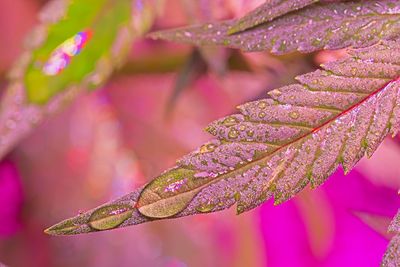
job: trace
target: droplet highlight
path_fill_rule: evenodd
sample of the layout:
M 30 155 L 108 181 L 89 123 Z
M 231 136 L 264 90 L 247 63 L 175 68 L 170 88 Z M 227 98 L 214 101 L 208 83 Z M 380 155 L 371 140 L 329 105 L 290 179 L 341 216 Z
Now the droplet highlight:
M 86 30 L 76 34 L 76 35 L 70 38 L 65 41 L 54 50 L 51 54 L 48 60 L 45 64 L 42 70 L 44 74 L 50 76 L 54 76 L 62 72 L 69 64 L 72 58 L 80 53 L 81 50 L 85 47 L 87 43 L 90 39 L 92 34 L 90 30 Z

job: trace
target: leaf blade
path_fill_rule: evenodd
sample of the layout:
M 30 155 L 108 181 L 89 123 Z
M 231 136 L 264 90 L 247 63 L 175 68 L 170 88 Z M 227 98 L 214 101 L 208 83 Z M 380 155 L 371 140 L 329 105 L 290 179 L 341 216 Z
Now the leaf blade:
M 150 38 L 186 43 L 201 46 L 214 45 L 225 46 L 246 51 L 260 51 L 267 50 L 274 54 L 283 54 L 297 51 L 302 52 L 310 52 L 322 49 L 338 49 L 351 46 L 355 48 L 367 47 L 377 43 L 381 40 L 389 40 L 398 38 L 400 30 L 399 26 L 400 12 L 397 8 L 395 0 L 381 0 L 379 1 L 369 1 L 334 3 L 318 3 L 278 18 L 274 20 L 232 35 L 228 35 L 229 29 L 238 22 L 234 20 L 206 24 L 156 32 L 149 34 Z
M 396 134 L 399 128 L 400 102 L 400 71 L 396 72 L 389 71 L 379 79 L 375 78 L 382 70 L 372 65 L 385 63 L 388 69 L 400 62 L 394 54 L 400 53 L 400 46 L 394 42 L 387 42 L 368 49 L 361 49 L 355 52 L 352 57 L 332 63 L 329 68 L 299 77 L 300 84 L 290 85 L 269 92 L 271 98 L 247 103 L 239 107 L 240 113 L 223 118 L 210 124 L 207 129 L 216 138 L 179 160 L 176 166 L 157 177 L 143 188 L 111 204 L 125 204 L 134 207 L 132 217 L 124 222 L 120 227 L 165 218 L 173 218 L 195 214 L 212 212 L 228 208 L 237 203 L 237 213 L 248 211 L 274 196 L 276 205 L 286 201 L 303 189 L 309 183 L 313 186 L 320 186 L 340 164 L 348 171 L 365 153 L 371 153 L 388 133 Z M 87 219 L 92 212 L 71 219 L 81 225 L 85 231 L 77 230 L 71 234 L 94 231 L 87 227 Z M 359 73 L 369 73 L 372 78 L 364 77 L 353 77 L 352 70 L 338 67 L 357 63 L 358 69 L 365 69 Z M 359 84 L 350 88 L 353 92 L 341 90 L 340 85 L 345 88 L 352 83 Z M 341 73 L 331 73 L 334 68 L 341 68 Z M 325 92 L 320 81 L 327 86 Z M 52 234 L 63 234 L 59 230 Z

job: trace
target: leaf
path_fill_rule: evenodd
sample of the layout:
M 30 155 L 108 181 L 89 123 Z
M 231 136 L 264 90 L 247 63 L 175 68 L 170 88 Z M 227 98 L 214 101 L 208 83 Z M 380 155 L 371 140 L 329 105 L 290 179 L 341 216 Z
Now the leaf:
M 347 173 L 365 153 L 370 156 L 389 132 L 395 135 L 400 127 L 400 45 L 393 42 L 387 42 L 367 49 L 361 49 L 352 52 L 352 56 L 346 59 L 326 64 L 323 69 L 297 77 L 300 83 L 273 90 L 269 93 L 271 98 L 247 103 L 239 107 L 241 114 L 232 115 L 213 122 L 206 129 L 217 138 L 179 160 L 176 166 L 168 170 L 143 187 L 132 193 L 98 208 L 60 223 L 46 230 L 47 233 L 56 235 L 65 234 L 62 229 L 72 224 L 77 227 L 66 234 L 77 234 L 94 231 L 89 225 L 92 213 L 103 207 L 125 205 L 132 208 L 132 216 L 117 227 L 141 223 L 163 218 L 174 218 L 194 214 L 212 212 L 225 209 L 237 203 L 237 212 L 241 213 L 259 205 L 273 196 L 277 205 L 291 198 L 309 183 L 314 187 L 320 185 L 335 171 L 340 163 Z
M 117 57 L 121 50 L 127 47 L 115 47 L 117 38 L 129 39 L 131 11 L 131 0 L 116 1 L 104 0 L 85 0 L 83 1 L 62 1 L 64 11 L 56 10 L 60 12 L 58 20 L 47 18 L 53 14 L 42 15 L 46 22 L 46 26 L 36 30 L 43 36 L 41 42 L 35 43 L 23 78 L 29 102 L 44 104 L 54 95 L 75 84 L 83 83 L 96 88 L 112 69 L 113 65 L 111 58 Z M 76 52 L 69 61 L 64 69 L 56 75 L 51 75 L 47 69 L 57 68 L 53 61 L 63 61 L 64 59 L 58 57 L 54 58 L 55 54 L 68 54 L 68 49 L 74 49 L 73 46 L 77 43 L 76 39 L 79 34 L 89 32 L 92 37 L 88 40 L 86 46 Z M 95 73 L 92 72 L 97 72 L 98 79 L 94 79 Z M 103 72 L 99 71 L 102 67 Z
M 266 0 L 266 2 L 237 21 L 232 25 L 228 31 L 228 34 L 232 34 L 243 31 L 266 22 L 268 22 L 289 12 L 297 10 L 317 2 L 320 0 L 290 0 L 292 1 L 284 0 Z
M 207 62 L 205 62 L 199 49 L 194 49 L 191 53 L 178 74 L 175 83 L 172 93 L 167 103 L 166 108 L 166 113 L 168 116 L 173 109 L 179 97 L 184 90 L 191 84 L 207 72 Z
M 282 54 L 296 51 L 309 52 L 321 49 L 337 49 L 351 46 L 355 48 L 368 47 L 382 40 L 397 39 L 400 33 L 400 9 L 396 0 L 383 0 L 375 1 L 370 0 L 364 1 L 337 3 L 318 3 L 288 14 L 233 35 L 229 35 L 230 29 L 239 22 L 235 20 L 199 25 L 151 33 L 149 36 L 153 38 L 188 43 L 200 46 L 217 45 L 240 49 L 246 51 L 256 51 L 269 50 L 275 54 Z
M 48 4 L 40 14 L 40 23 L 28 39 L 29 43 L 24 54 L 20 58 L 11 72 L 9 85 L 0 101 L 0 158 L 4 156 L 20 139 L 26 135 L 47 116 L 59 110 L 76 97 L 85 88 L 96 88 L 106 81 L 114 69 L 122 65 L 134 39 L 148 30 L 155 16 L 156 2 L 139 0 L 123 0 L 119 1 L 103 0 L 84 0 L 80 1 L 64 0 L 54 0 Z M 70 62 L 63 67 L 63 63 Z
M 388 239 L 389 240 L 391 239 L 392 235 L 387 233 L 387 229 L 391 221 L 390 217 L 380 215 L 372 213 L 359 211 L 355 211 L 354 210 L 353 215 L 360 219 L 360 220 L 382 236 Z
M 389 232 L 397 234 L 391 240 L 383 258 L 381 265 L 383 267 L 393 267 L 400 266 L 400 209 L 389 227 Z

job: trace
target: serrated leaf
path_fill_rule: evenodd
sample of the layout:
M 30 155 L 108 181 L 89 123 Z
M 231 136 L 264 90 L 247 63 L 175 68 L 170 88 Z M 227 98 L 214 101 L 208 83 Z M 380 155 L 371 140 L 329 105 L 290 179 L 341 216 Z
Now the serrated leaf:
M 387 42 L 367 49 L 361 49 L 354 52 L 351 57 L 324 65 L 324 69 L 297 77 L 300 83 L 283 87 L 270 92 L 270 98 L 247 103 L 239 107 L 241 113 L 223 118 L 212 123 L 207 128 L 216 138 L 178 161 L 176 166 L 159 176 L 142 188 L 120 199 L 105 205 L 125 205 L 134 207 L 132 217 L 123 222 L 119 227 L 165 218 L 174 218 L 194 214 L 212 212 L 228 208 L 237 202 L 237 213 L 252 209 L 274 196 L 276 204 L 282 203 L 295 195 L 309 183 L 314 187 L 322 184 L 341 164 L 347 173 L 360 159 L 366 153 L 370 156 L 389 132 L 394 135 L 398 132 L 400 124 L 400 45 L 393 42 Z M 75 234 L 94 231 L 87 222 L 94 210 L 65 221 L 48 229 L 48 234 L 66 234 L 60 230 L 60 225 L 74 225 L 78 228 L 67 234 Z
M 188 43 L 200 46 L 217 45 L 240 49 L 246 51 L 257 51 L 268 50 L 276 54 L 282 54 L 296 51 L 309 52 L 321 49 L 337 49 L 351 46 L 355 48 L 368 47 L 382 40 L 397 39 L 400 33 L 400 7 L 397 0 L 369 0 L 339 3 L 317 3 L 293 12 L 257 26 L 235 34 L 229 35 L 230 29 L 239 22 L 235 20 L 212 23 L 157 32 L 150 34 L 152 38 Z
M 400 209 L 389 227 L 389 232 L 397 234 L 392 238 L 392 239 L 389 244 L 382 261 L 381 266 L 384 267 L 395 267 L 400 266 Z
M 9 86 L 5 91 L 0 103 L 0 158 L 4 156 L 19 140 L 27 134 L 48 115 L 58 111 L 73 99 L 86 88 L 96 88 L 106 81 L 114 69 L 120 67 L 123 63 L 134 39 L 148 30 L 155 16 L 157 3 L 153 1 L 135 0 L 123 0 L 119 1 L 105 0 L 84 0 L 80 1 L 66 0 L 53 0 L 46 5 L 39 16 L 40 22 L 29 38 L 25 53 L 20 58 L 11 72 Z M 63 66 L 62 59 L 67 59 L 68 65 Z M 85 43 L 80 42 L 85 39 Z

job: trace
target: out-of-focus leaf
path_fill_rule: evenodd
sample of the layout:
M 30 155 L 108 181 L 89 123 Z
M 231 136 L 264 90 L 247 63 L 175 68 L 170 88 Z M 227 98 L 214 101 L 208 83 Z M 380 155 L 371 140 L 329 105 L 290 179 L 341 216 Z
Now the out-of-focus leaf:
M 277 18 L 271 21 L 229 36 L 229 29 L 236 24 L 236 20 L 213 23 L 155 32 L 149 35 L 153 38 L 188 43 L 200 46 L 213 45 L 218 45 L 241 49 L 245 51 L 256 51 L 269 50 L 277 55 L 295 51 L 308 52 L 324 49 L 337 49 L 350 46 L 357 48 L 370 46 L 382 40 L 398 39 L 400 31 L 400 10 L 397 0 L 368 0 L 364 1 L 337 3 L 318 3 L 302 9 Z
M 57 111 L 70 101 L 85 88 L 96 88 L 106 81 L 114 69 L 121 66 L 131 46 L 133 40 L 148 30 L 155 16 L 158 1 L 128 0 L 115 1 L 107 0 L 84 0 L 80 1 L 64 0 L 55 0 L 48 3 L 40 15 L 40 23 L 28 39 L 26 50 L 10 73 L 10 85 L 5 91 L 0 103 L 0 158 L 46 116 Z M 82 47 L 82 34 L 88 34 L 87 43 Z M 66 59 L 64 54 L 76 55 Z M 58 74 L 52 75 L 57 69 L 61 70 Z M 46 63 L 55 65 L 49 67 Z M 43 71 L 47 68 L 52 71 Z
M 51 97 L 73 85 L 86 87 L 87 85 L 97 87 L 108 75 L 116 64 L 112 61 L 116 58 L 118 62 L 118 55 L 128 48 L 126 43 L 130 38 L 130 26 L 132 14 L 131 8 L 132 2 L 128 0 L 115 1 L 105 0 L 89 0 L 77 1 L 59 0 L 52 3 L 41 16 L 46 23 L 36 30 L 36 37 L 40 36 L 40 40 L 34 40 L 25 72 L 22 77 L 29 101 L 35 103 L 46 104 Z M 57 74 L 58 64 L 65 65 Z M 53 73 L 45 70 L 55 69 Z M 27 39 L 28 43 L 32 44 L 32 40 Z M 79 45 L 83 46 L 79 52 Z
M 383 258 L 381 265 L 383 267 L 395 267 L 400 266 L 400 209 L 389 227 L 389 232 L 397 234 L 391 240 Z
M 300 83 L 273 90 L 269 94 L 271 98 L 247 103 L 239 107 L 241 114 L 232 115 L 211 123 L 207 130 L 217 138 L 179 160 L 176 166 L 166 171 L 145 186 L 132 193 L 105 205 L 108 211 L 114 209 L 117 214 L 121 205 L 131 208 L 132 216 L 123 222 L 117 222 L 119 227 L 165 218 L 173 218 L 195 214 L 213 212 L 225 209 L 237 203 L 237 212 L 241 213 L 251 209 L 273 197 L 277 205 L 291 198 L 310 183 L 312 187 L 320 186 L 341 164 L 348 173 L 364 154 L 371 156 L 386 135 L 390 132 L 395 136 L 400 128 L 399 80 L 400 70 L 400 46 L 393 41 L 352 52 L 352 57 L 327 64 L 320 70 L 297 77 Z M 90 218 L 98 208 L 60 223 L 46 230 L 50 234 L 76 234 L 94 231 L 90 226 Z
M 175 86 L 169 99 L 167 105 L 167 113 L 169 113 L 173 108 L 179 96 L 183 90 L 207 71 L 207 64 L 203 59 L 201 53 L 198 49 L 194 49 L 188 58 L 178 75 L 176 79 Z
M 266 2 L 233 24 L 230 28 L 228 32 L 229 34 L 233 34 L 272 20 L 289 12 L 297 10 L 317 2 L 320 0 L 266 0 Z
M 385 237 L 385 238 L 390 239 L 391 235 L 387 233 L 387 228 L 391 222 L 391 218 L 386 216 L 379 215 L 366 212 L 356 211 L 352 213 L 360 219 L 360 220 L 378 233 Z

